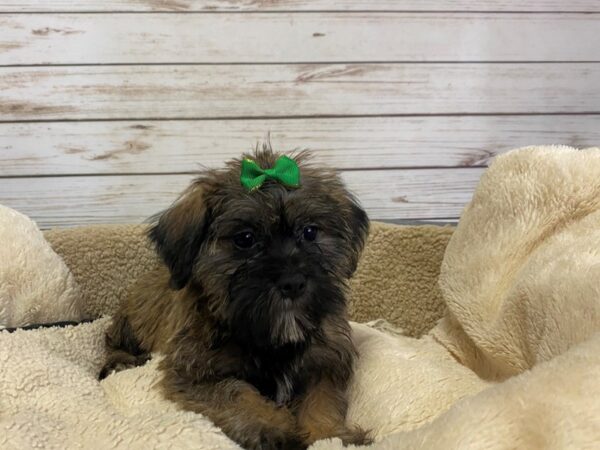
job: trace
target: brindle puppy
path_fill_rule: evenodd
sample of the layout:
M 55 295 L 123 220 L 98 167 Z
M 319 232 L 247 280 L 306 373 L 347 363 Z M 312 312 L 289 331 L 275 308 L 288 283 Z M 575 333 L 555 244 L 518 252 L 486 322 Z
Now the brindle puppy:
M 127 301 L 115 317 L 107 336 L 111 356 L 100 377 L 106 376 L 112 370 L 145 362 L 150 352 L 161 352 L 166 356 L 160 364 L 163 394 L 186 409 L 206 415 L 231 438 L 247 448 L 304 448 L 316 440 L 329 437 L 339 437 L 346 443 L 368 443 L 364 430 L 346 425 L 346 392 L 357 353 L 352 341 L 346 308 L 347 280 L 354 272 L 368 232 L 368 217 L 334 172 L 309 165 L 305 153 L 294 157 L 301 171 L 301 188 L 290 189 L 273 180 L 267 180 L 259 189 L 249 192 L 240 183 L 241 160 L 230 161 L 224 170 L 209 170 L 195 181 L 148 232 L 165 266 L 137 281 Z M 272 168 L 279 156 L 264 146 L 262 150 L 244 157 L 253 159 L 263 168 Z

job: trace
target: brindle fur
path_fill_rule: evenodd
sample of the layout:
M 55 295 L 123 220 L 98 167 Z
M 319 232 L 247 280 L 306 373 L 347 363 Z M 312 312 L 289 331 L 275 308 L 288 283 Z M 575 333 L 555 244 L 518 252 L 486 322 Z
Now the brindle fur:
M 346 392 L 357 353 L 352 341 L 346 310 L 347 279 L 354 273 L 368 230 L 368 218 L 334 172 L 311 166 L 305 153 L 294 156 L 302 170 L 301 189 L 289 189 L 269 180 L 259 190 L 249 193 L 240 186 L 240 160 L 231 161 L 225 169 L 208 171 L 194 181 L 173 206 L 162 214 L 148 233 L 166 265 L 141 278 L 135 285 L 127 301 L 116 315 L 107 336 L 110 355 L 101 377 L 113 370 L 143 364 L 151 351 L 163 353 L 161 387 L 164 395 L 186 409 L 206 415 L 230 437 L 246 448 L 304 448 L 316 440 L 329 437 L 339 437 L 346 443 L 362 444 L 370 442 L 365 431 L 345 424 L 347 405 Z M 296 299 L 284 297 L 276 285 L 282 275 L 301 272 L 306 278 L 306 291 Z M 250 229 L 257 235 L 257 244 L 250 251 L 237 248 L 231 239 L 235 234 Z M 279 155 L 266 146 L 250 155 L 262 168 L 272 167 Z M 303 239 L 302 231 L 306 225 L 317 225 L 319 234 L 314 242 Z

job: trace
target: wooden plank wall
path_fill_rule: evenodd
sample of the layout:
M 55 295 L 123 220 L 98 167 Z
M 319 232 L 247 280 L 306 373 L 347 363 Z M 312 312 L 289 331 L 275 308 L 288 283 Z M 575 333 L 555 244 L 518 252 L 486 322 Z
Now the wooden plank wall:
M 201 167 L 215 167 L 255 145 L 269 133 L 275 149 L 311 148 L 319 161 L 337 168 L 374 219 L 401 221 L 454 221 L 459 217 L 485 167 L 496 155 L 515 147 L 535 144 L 600 145 L 600 2 L 595 0 L 467 1 L 415 0 L 55 0 L 0 0 L 0 202 L 31 215 L 43 228 L 95 223 L 139 222 L 168 205 Z

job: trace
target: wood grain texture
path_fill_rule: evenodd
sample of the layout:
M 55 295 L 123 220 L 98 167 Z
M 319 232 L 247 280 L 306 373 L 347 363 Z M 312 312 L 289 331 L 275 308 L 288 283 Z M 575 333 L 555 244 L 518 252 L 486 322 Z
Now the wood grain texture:
M 521 0 L 366 0 L 106 0 L 100 1 L 90 0 L 0 0 L 0 12 L 107 11 L 166 11 L 170 12 L 193 11 L 213 12 L 218 11 L 286 11 L 294 10 L 327 11 L 335 10 L 352 11 L 375 11 L 379 10 L 392 11 L 581 11 L 600 12 L 600 3 L 596 0 L 533 0 L 525 2 Z
M 385 64 L 185 66 L 134 66 L 7 68 L 0 69 L 0 121 L 82 119 L 213 118 L 272 117 L 340 115 L 550 113 L 600 113 L 600 64 L 586 63 L 565 64 Z
M 0 178 L 0 204 L 14 208 L 30 216 L 43 228 L 101 223 L 137 223 L 168 206 L 187 185 L 192 177 L 188 175 L 131 175 L 127 176 L 99 176 L 32 178 Z M 365 208 L 373 219 L 433 219 L 456 218 L 470 198 L 483 169 L 434 169 L 412 170 L 360 171 L 342 172 L 343 177 L 350 189 L 357 194 Z
M 62 122 L 52 123 L 0 123 L 0 176 L 131 173 L 190 172 L 202 167 L 220 167 L 225 160 L 237 157 L 270 134 L 273 147 L 280 150 L 310 149 L 314 152 L 316 161 L 339 169 L 485 166 L 496 155 L 512 148 L 535 144 L 559 144 L 580 147 L 600 145 L 600 115 L 578 116 L 560 116 L 365 117 L 361 118 L 187 121 Z
M 263 14 L 182 14 L 15 14 L 1 17 L 2 39 L 0 46 L 0 65 L 184 63 L 344 62 L 453 61 L 600 61 L 600 15 L 578 14 L 487 14 L 346 13 L 324 14 L 298 13 Z
M 409 0 L 53 0 L 0 0 L 0 81 L 0 203 L 17 208 L 37 220 L 43 228 L 98 223 L 139 222 L 170 204 L 201 164 L 213 168 L 250 147 L 270 130 L 272 143 L 278 149 L 314 148 L 318 161 L 344 170 L 341 174 L 374 219 L 402 222 L 421 220 L 437 223 L 457 220 L 489 159 L 510 148 L 531 144 L 599 145 L 600 129 L 600 2 L 593 0 L 471 1 Z

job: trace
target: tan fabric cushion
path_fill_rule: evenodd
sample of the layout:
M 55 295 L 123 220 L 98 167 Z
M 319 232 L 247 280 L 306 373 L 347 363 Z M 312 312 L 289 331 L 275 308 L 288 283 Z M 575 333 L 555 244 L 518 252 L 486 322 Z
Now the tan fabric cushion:
M 403 329 L 407 335 L 418 336 L 431 329 L 443 314 L 444 308 L 437 282 L 444 251 L 453 231 L 452 227 L 422 226 L 402 226 L 373 222 L 370 236 L 362 259 L 352 282 L 351 316 L 354 321 L 363 322 L 383 317 L 394 325 Z M 81 288 L 85 301 L 85 313 L 94 317 L 112 314 L 126 295 L 128 289 L 136 278 L 159 264 L 149 244 L 144 237 L 145 225 L 113 225 L 50 230 L 45 233 L 46 238 L 70 268 Z

